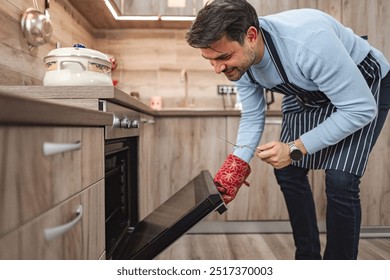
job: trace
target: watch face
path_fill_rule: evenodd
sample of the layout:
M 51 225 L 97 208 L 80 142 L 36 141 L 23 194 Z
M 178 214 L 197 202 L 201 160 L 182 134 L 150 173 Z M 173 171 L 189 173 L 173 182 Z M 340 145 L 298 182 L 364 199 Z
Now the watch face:
M 293 161 L 297 161 L 301 160 L 303 156 L 302 152 L 298 149 L 295 149 L 291 151 L 290 156 Z

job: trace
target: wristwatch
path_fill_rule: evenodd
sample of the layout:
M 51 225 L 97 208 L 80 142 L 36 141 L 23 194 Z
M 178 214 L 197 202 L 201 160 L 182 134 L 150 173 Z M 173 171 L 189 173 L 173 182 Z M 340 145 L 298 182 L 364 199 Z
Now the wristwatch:
M 289 154 L 292 161 L 299 161 L 303 158 L 303 154 L 301 150 L 295 145 L 294 141 L 288 143 L 290 152 Z

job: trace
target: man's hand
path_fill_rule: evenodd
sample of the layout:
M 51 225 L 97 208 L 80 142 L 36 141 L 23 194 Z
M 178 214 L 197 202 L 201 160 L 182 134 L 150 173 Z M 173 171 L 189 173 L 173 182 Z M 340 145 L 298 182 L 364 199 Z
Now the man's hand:
M 290 151 L 288 144 L 286 143 L 281 142 L 277 141 L 274 141 L 267 143 L 260 146 L 256 149 L 261 150 L 255 155 L 263 161 L 273 166 L 274 168 L 279 169 L 283 168 L 291 164 Z
M 289 144 L 278 141 L 273 141 L 257 147 L 258 153 L 257 151 L 256 156 L 265 162 L 273 166 L 274 168 L 279 169 L 283 168 L 291 164 Z M 300 149 L 304 156 L 308 153 L 300 138 L 294 141 L 296 146 Z

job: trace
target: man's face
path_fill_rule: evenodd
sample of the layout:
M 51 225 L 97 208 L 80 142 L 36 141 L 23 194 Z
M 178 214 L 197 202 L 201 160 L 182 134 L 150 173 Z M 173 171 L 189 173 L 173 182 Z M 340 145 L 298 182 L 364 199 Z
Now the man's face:
M 227 78 L 231 81 L 236 81 L 240 79 L 243 74 L 248 70 L 251 65 L 255 63 L 256 55 L 255 48 L 245 40 L 242 47 L 237 41 L 232 41 L 228 39 L 224 36 L 223 38 L 217 41 L 210 45 L 210 48 L 201 48 L 201 53 L 204 58 L 209 60 L 214 69 L 217 74 L 224 73 Z

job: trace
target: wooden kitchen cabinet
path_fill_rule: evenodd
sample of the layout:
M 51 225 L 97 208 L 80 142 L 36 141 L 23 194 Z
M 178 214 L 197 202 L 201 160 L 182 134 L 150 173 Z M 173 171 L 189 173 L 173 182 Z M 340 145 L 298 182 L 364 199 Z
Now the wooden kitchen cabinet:
M 235 142 L 240 116 L 201 117 L 168 117 L 158 118 L 156 123 L 155 140 L 155 175 L 159 179 L 155 183 L 153 191 L 148 197 L 154 201 L 154 207 L 159 205 L 190 180 L 194 176 L 202 170 L 209 170 L 212 176 L 219 170 L 227 155 L 233 151 L 233 147 L 218 137 Z M 266 220 L 286 220 L 288 217 L 282 194 L 274 176 L 272 167 L 254 158 L 251 162 L 252 173 L 248 178 L 251 187 L 243 186 L 234 202 L 228 204 L 228 210 L 222 215 L 215 213 L 208 216 L 207 220 L 231 221 Z M 279 139 L 281 117 L 269 117 L 263 134 L 262 143 L 273 140 Z
M 104 195 L 105 181 L 101 180 L 90 187 L 85 189 L 81 194 L 81 205 L 85 208 L 83 218 L 80 224 L 82 228 L 82 259 L 102 259 L 105 253 L 105 200 Z
M 251 172 L 247 179 L 250 186 L 243 185 L 240 189 L 236 198 L 232 202 L 228 204 L 228 210 L 222 215 L 215 213 L 208 218 L 209 220 L 244 221 L 273 220 L 288 220 L 288 215 L 283 196 L 277 183 L 271 166 L 254 157 L 250 162 Z M 279 139 L 281 119 L 280 117 L 267 117 L 262 139 L 260 144 Z M 240 117 L 227 117 L 227 139 L 234 142 L 237 136 Z M 231 153 L 234 149 L 230 144 L 226 149 L 225 154 Z
M 99 259 L 104 250 L 104 129 L 97 127 L 76 127 L 0 126 L 0 144 L 3 154 L 0 163 L 0 259 Z M 80 222 L 65 234 L 50 241 L 45 240 L 43 233 L 45 228 L 63 224 L 74 220 L 76 216 L 75 212 L 80 204 L 83 209 L 83 215 Z M 71 149 L 52 154 L 45 154 L 49 144 L 71 144 Z
M 197 175 L 203 170 L 209 170 L 212 175 L 218 170 L 226 156 L 226 143 L 217 137 L 225 137 L 226 133 L 226 117 L 210 117 L 159 117 L 156 122 L 154 142 L 155 143 L 153 160 L 153 172 L 151 176 L 155 176 L 159 180 L 155 180 L 149 199 L 153 201 L 153 207 L 158 206 L 166 200 Z
M 154 202 L 153 207 L 156 207 L 189 181 L 191 177 L 202 169 L 208 169 L 213 176 L 217 172 L 228 154 L 232 152 L 233 147 L 217 137 L 218 136 L 235 142 L 240 116 L 207 117 L 199 116 L 197 117 L 159 117 L 156 122 L 154 157 L 155 170 L 152 174 L 157 177 L 159 181 L 153 182 L 152 190 L 148 196 Z M 279 186 L 276 181 L 272 167 L 254 157 L 250 163 L 252 171 L 247 180 L 250 184 L 250 187 L 243 185 L 234 201 L 228 204 L 228 210 L 222 215 L 215 213 L 208 216 L 206 220 L 229 221 L 280 221 L 289 219 L 283 196 Z M 361 180 L 362 226 L 383 226 L 389 224 L 390 211 L 388 206 L 390 201 L 389 188 L 390 173 L 388 172 L 389 158 L 385 156 L 388 152 L 388 138 L 390 122 L 387 122 L 379 139 L 371 154 L 366 173 Z M 326 202 L 324 176 L 324 170 L 311 170 L 308 175 L 312 187 L 318 221 L 323 225 L 326 218 Z M 279 139 L 281 121 L 281 117 L 268 116 L 261 143 Z
M 158 205 L 158 200 L 155 199 L 154 191 L 154 187 L 157 181 L 156 174 L 155 175 L 156 168 L 153 163 L 156 161 L 155 150 L 155 132 L 154 134 L 155 124 L 154 117 L 146 114 L 141 114 L 140 118 L 141 128 L 140 126 L 139 149 L 139 216 L 140 220 L 144 219 L 147 215 L 151 213 Z
M 71 198 L 29 222 L 8 235 L 0 239 L 0 259 L 68 259 L 99 259 L 104 249 L 104 207 L 104 180 L 102 180 Z M 57 236 L 50 240 L 46 239 L 45 230 L 63 225 L 74 221 L 79 218 L 81 220 L 73 226 L 66 232 Z M 82 213 L 77 213 L 78 208 L 82 206 Z

